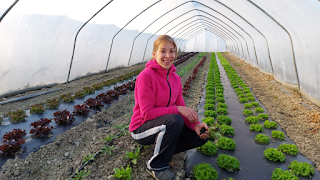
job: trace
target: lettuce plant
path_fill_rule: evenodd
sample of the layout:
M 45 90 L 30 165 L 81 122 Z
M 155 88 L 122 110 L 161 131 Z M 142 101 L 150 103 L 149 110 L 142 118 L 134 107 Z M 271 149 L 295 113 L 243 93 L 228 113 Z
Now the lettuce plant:
M 249 116 L 253 114 L 253 111 L 248 109 L 244 109 L 246 110 L 243 110 L 243 114 L 247 116 Z
M 224 168 L 229 171 L 232 172 L 235 170 L 241 169 L 240 168 L 240 164 L 239 160 L 232 156 L 223 154 L 220 154 L 217 159 L 217 165 L 222 168 Z
M 60 95 L 60 99 L 64 102 L 62 103 L 69 103 L 74 102 L 75 98 L 74 95 L 73 97 L 71 93 L 67 93 L 69 94 L 64 94 Z
M 50 134 L 50 133 L 53 128 L 54 127 L 48 125 L 50 124 L 52 120 L 50 119 L 45 118 L 41 118 L 41 119 L 30 124 L 30 126 L 34 126 L 33 127 L 32 129 L 31 127 L 30 134 L 32 134 L 38 137 L 45 137 L 45 136 Z
M 26 117 L 28 117 L 25 112 L 24 110 L 19 110 L 21 109 L 14 111 L 11 112 L 10 110 L 8 113 L 8 115 L 10 119 L 10 121 L 14 123 L 24 121 Z
M 204 116 L 207 117 L 217 117 L 217 113 L 214 111 L 210 110 L 206 110 L 204 113 Z
M 231 118 L 225 115 L 219 115 L 217 118 L 219 123 L 222 124 L 231 124 Z
M 194 164 L 193 169 L 193 173 L 196 180 L 217 180 L 218 178 L 218 173 L 213 167 L 213 166 L 207 163 L 202 162 L 202 163 L 195 166 Z
M 300 163 L 296 160 L 292 161 L 288 166 L 288 168 L 292 170 L 293 174 L 297 175 L 298 176 L 312 176 L 314 174 L 314 170 L 313 166 L 306 162 L 300 162 Z
M 53 114 L 55 122 L 60 125 L 61 124 L 70 124 L 74 121 L 75 121 L 74 115 L 69 112 L 70 111 L 64 110 L 62 111 L 58 111 Z
M 265 129 L 261 126 L 263 125 L 257 124 L 251 124 L 250 127 L 251 132 L 252 131 L 261 132 Z
M 215 104 L 215 100 L 213 99 L 206 99 L 205 104 Z
M 80 105 L 75 105 L 74 108 L 73 114 L 78 115 L 85 115 L 83 116 L 88 115 L 89 111 L 90 111 L 88 107 L 84 104 Z
M 46 105 L 48 108 L 49 109 L 57 109 L 57 108 L 60 104 L 60 99 L 56 98 L 52 98 L 54 99 L 50 99 L 46 101 Z
M 253 97 L 253 94 L 249 93 L 245 94 L 246 97 Z
M 267 120 L 269 118 L 268 114 L 267 114 L 262 113 L 258 115 L 259 119 L 262 120 Z
M 19 151 L 24 143 L 25 143 L 25 140 L 22 138 L 26 135 L 25 130 L 17 129 L 15 129 L 9 132 L 6 132 L 2 139 L 3 139 L 3 143 L 4 144 L 0 145 L 0 155 L 15 155 L 15 153 Z
M 220 101 L 217 105 L 218 108 L 228 108 L 228 105 L 227 107 L 226 103 L 221 103 Z
M 231 126 L 224 124 L 223 123 L 220 127 L 220 133 L 225 134 L 230 134 L 235 135 L 234 128 Z
M 256 112 L 260 113 L 261 111 L 261 113 L 265 111 L 264 110 L 262 107 L 256 107 L 255 109 L 255 113 Z
M 217 109 L 217 113 L 219 114 L 223 114 L 224 115 L 228 114 L 227 109 L 228 108 L 221 108 L 221 107 Z
M 85 93 L 86 94 L 91 94 L 95 93 L 95 89 L 92 87 L 86 86 L 88 87 L 84 87 L 83 90 Z
M 241 92 L 243 91 L 239 91 L 235 93 L 238 95 L 238 96 L 245 93 Z
M 215 110 L 215 105 L 213 104 L 205 104 L 204 109 L 207 110 Z
M 259 134 L 255 136 L 255 141 L 262 144 L 269 144 L 270 140 L 270 139 L 267 135 Z
M 234 178 L 230 177 L 229 176 L 228 180 L 236 180 Z M 225 180 L 227 179 L 223 179 L 221 180 Z
M 206 95 L 210 95 L 208 94 L 213 95 L 215 94 L 215 91 L 213 90 L 207 90 L 206 93 Z
M 240 97 L 239 102 L 244 103 L 248 102 L 247 98 L 241 98 Z
M 94 84 L 93 83 L 92 88 L 96 90 L 100 90 L 103 89 L 104 84 L 102 83 L 96 83 L 98 84 Z
M 280 151 L 276 148 L 268 148 L 263 152 L 265 153 L 263 153 L 265 157 L 269 160 L 273 161 L 277 161 L 284 162 L 286 159 L 285 155 Z
M 255 124 L 259 122 L 259 118 L 256 116 L 250 116 L 246 118 L 245 121 L 247 123 L 254 123 Z
M 235 150 L 236 146 L 236 145 L 233 139 L 225 137 L 221 137 L 217 143 L 217 146 L 222 149 L 229 150 Z
M 41 114 L 45 111 L 44 106 L 43 104 L 34 104 L 36 105 L 31 105 L 30 113 L 33 114 Z
M 264 123 L 264 127 L 270 129 L 277 129 L 277 123 L 273 121 L 268 121 L 267 119 Z
M 197 151 L 198 150 L 205 154 L 205 155 L 214 156 L 216 153 L 217 155 L 217 145 L 214 143 L 210 141 L 207 141 L 205 144 L 199 147 L 197 147 Z
M 243 92 L 246 93 L 250 93 L 250 89 L 248 88 L 243 88 Z
M 216 96 L 217 97 L 223 97 L 225 96 L 221 93 L 217 93 Z
M 280 144 L 278 147 L 278 149 L 282 151 L 283 152 L 287 153 L 291 155 L 296 155 L 300 152 L 299 151 L 298 147 L 294 144 L 288 144 L 282 143 L 284 144 Z
M 241 98 L 245 98 L 245 95 L 243 94 L 239 94 L 238 97 Z
M 257 102 L 251 102 L 252 107 L 253 106 L 257 106 L 256 107 L 261 105 Z
M 211 85 L 210 86 L 206 86 L 206 90 L 209 91 L 213 91 L 214 92 L 215 91 L 215 87 Z
M 224 103 L 225 101 L 225 99 L 221 97 L 217 97 L 216 100 L 218 102 Z
M 245 103 L 244 106 L 246 108 L 251 108 L 252 106 L 252 104 L 250 103 Z
M 247 97 L 248 101 L 255 101 L 255 98 L 253 97 Z
M 20 130 L 22 129 L 13 129 L 13 130 L 8 133 L 8 132 L 5 133 L 2 138 L 4 140 L 14 140 L 23 139 L 26 135 L 25 131 L 24 129 Z
M 215 99 L 215 95 L 211 94 L 207 94 L 209 95 L 206 95 L 206 99 Z
M 231 86 L 235 89 L 240 87 L 238 85 L 235 85 Z
M 74 96 L 74 97 L 78 99 L 79 98 L 83 98 L 87 95 L 86 94 L 84 91 L 80 90 L 81 91 L 77 91 Z
M 202 121 L 202 122 L 207 124 L 209 127 L 213 125 L 215 122 L 215 121 L 214 117 L 205 117 Z
M 87 99 L 84 103 L 90 107 L 90 108 L 94 108 L 98 109 L 103 107 L 104 105 L 101 104 L 101 101 L 93 98 L 88 98 L 90 99 Z
M 83 170 L 82 170 L 79 172 L 77 168 L 76 173 L 72 179 L 69 180 L 81 180 L 85 179 L 83 178 L 90 175 L 91 171 Z M 66 179 L 68 180 L 70 179 Z
M 280 131 L 273 130 L 271 134 L 272 137 L 278 139 L 284 140 L 284 133 Z
M 216 92 L 217 93 L 223 93 L 224 91 L 224 90 L 220 88 L 221 89 L 217 89 Z
M 274 180 L 299 180 L 299 178 L 292 173 L 292 172 L 288 170 L 284 171 L 281 168 L 277 168 L 273 171 L 271 179 Z

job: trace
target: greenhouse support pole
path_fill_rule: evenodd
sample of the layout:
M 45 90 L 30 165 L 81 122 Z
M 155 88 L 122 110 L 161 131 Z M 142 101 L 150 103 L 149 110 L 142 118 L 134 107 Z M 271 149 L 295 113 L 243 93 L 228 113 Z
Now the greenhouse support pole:
M 13 7 L 14 5 L 15 7 L 16 3 L 20 0 L 16 0 L 5 12 L 1 15 L 0 20 L 0 24 L 3 19 Z
M 112 41 L 110 47 L 108 58 L 106 68 L 105 72 L 106 71 L 107 71 L 110 58 L 110 56 L 112 49 L 114 39 L 123 29 L 135 19 L 147 10 L 153 6 L 161 1 L 162 0 L 160 0 L 156 2 L 151 5 L 142 11 L 132 19 L 124 26 L 113 36 Z
M 287 29 L 283 26 L 275 19 L 269 14 L 264 10 L 256 4 L 250 0 L 246 0 L 249 2 L 265 14 L 276 23 L 287 33 L 290 39 L 291 46 L 293 58 L 293 61 L 295 69 L 296 76 L 298 84 L 299 91 L 300 89 L 300 83 L 297 67 L 296 63 L 296 59 L 294 51 L 293 43 L 291 34 L 287 31 Z
M 67 83 L 69 83 L 69 80 L 72 66 L 73 62 L 74 55 L 75 51 L 76 43 L 78 35 L 85 25 L 90 21 L 99 13 L 107 6 L 114 0 L 112 0 L 110 1 L 99 10 L 87 21 L 83 24 L 77 32 L 76 36 L 75 37 L 73 48 L 71 60 L 70 64 L 69 69 L 67 80 Z

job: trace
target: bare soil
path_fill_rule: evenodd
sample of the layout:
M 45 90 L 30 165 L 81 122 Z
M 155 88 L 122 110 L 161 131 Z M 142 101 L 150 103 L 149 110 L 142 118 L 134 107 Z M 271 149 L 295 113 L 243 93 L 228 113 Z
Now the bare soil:
M 30 153 L 26 159 L 17 158 L 8 160 L 1 168 L 0 175 L 0 180 L 13 179 L 66 179 L 70 177 L 84 164 L 83 159 L 84 155 L 94 154 L 100 150 L 105 144 L 101 140 L 109 135 L 117 135 L 121 129 L 112 126 L 97 128 L 97 125 L 102 122 L 118 125 L 130 123 L 130 119 L 134 103 L 134 92 L 130 92 L 107 109 L 103 109 L 92 117 L 87 119 L 82 123 L 57 136 L 53 142 L 42 146 L 36 153 Z M 113 168 L 125 167 L 131 162 L 124 157 L 127 151 L 133 151 L 137 148 L 141 148 L 141 146 L 135 142 L 129 133 L 114 140 L 109 146 L 113 146 L 112 155 L 108 153 L 101 153 L 94 158 L 96 159 L 83 168 L 92 172 L 86 179 L 103 179 L 107 180 L 116 179 L 112 176 L 114 173 Z M 24 109 L 29 109 L 32 104 L 42 103 L 47 100 L 69 92 L 73 93 L 87 86 L 107 80 L 113 77 L 144 68 L 145 64 L 141 64 L 132 67 L 120 69 L 102 74 L 78 80 L 68 84 L 62 84 L 52 88 L 61 88 L 61 90 L 26 100 L 3 105 L 0 108 L 1 114 L 6 114 L 7 110 Z M 210 53 L 207 53 L 207 59 L 204 65 L 200 68 L 196 79 L 191 83 L 192 87 L 189 91 L 189 95 L 185 99 L 187 106 L 196 110 L 202 94 L 206 73 L 209 67 Z M 141 155 L 136 165 L 130 164 L 133 170 L 132 179 L 153 179 L 146 171 L 146 162 L 152 152 L 152 146 L 145 146 L 140 151 Z M 184 164 L 186 157 L 185 153 L 176 154 L 170 164 L 171 168 L 176 174 L 176 180 L 184 179 L 185 175 Z M 197 54 L 187 61 L 177 66 L 177 72 L 185 67 L 195 59 Z M 192 72 L 193 68 L 181 78 L 186 80 Z M 30 94 L 47 90 L 43 89 L 38 91 L 30 92 L 21 95 Z
M 272 120 L 276 121 L 286 133 L 291 140 L 295 142 L 299 149 L 300 153 L 315 163 L 315 168 L 320 172 L 320 122 L 319 107 L 318 107 L 302 97 L 297 90 L 291 89 L 278 82 L 271 76 L 261 73 L 258 69 L 243 61 L 229 53 L 223 53 L 223 56 L 228 60 L 230 64 L 241 77 L 247 85 L 248 87 L 252 87 L 253 92 L 257 98 L 267 109 Z

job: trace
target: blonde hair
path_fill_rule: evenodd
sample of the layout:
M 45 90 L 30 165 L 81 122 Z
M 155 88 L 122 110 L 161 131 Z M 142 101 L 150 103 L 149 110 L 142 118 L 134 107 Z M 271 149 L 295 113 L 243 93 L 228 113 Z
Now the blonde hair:
M 154 41 L 153 52 L 156 53 L 156 52 L 159 48 L 162 43 L 167 42 L 171 42 L 173 44 L 175 51 L 175 56 L 174 60 L 176 59 L 178 54 L 177 49 L 177 47 L 175 41 L 170 36 L 166 35 L 162 35 L 160 36 Z M 154 55 L 153 57 L 152 55 L 152 59 L 155 59 Z

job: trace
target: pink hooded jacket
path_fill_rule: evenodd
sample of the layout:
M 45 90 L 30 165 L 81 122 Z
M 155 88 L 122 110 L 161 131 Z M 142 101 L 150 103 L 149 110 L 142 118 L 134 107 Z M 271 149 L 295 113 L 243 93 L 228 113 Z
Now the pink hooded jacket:
M 181 80 L 180 76 L 175 73 L 176 69 L 173 64 L 168 71 L 162 68 L 155 60 L 151 60 L 146 64 L 146 68 L 139 74 L 136 80 L 135 87 L 135 104 L 131 121 L 129 128 L 130 132 L 131 132 L 137 129 L 148 120 L 152 120 L 158 117 L 169 114 L 179 114 L 183 117 L 185 125 L 194 131 L 194 126 L 200 122 L 194 123 L 190 123 L 188 119 L 180 114 L 178 110 L 177 106 L 186 106 L 182 96 L 182 89 Z M 167 82 L 167 76 L 169 77 Z

